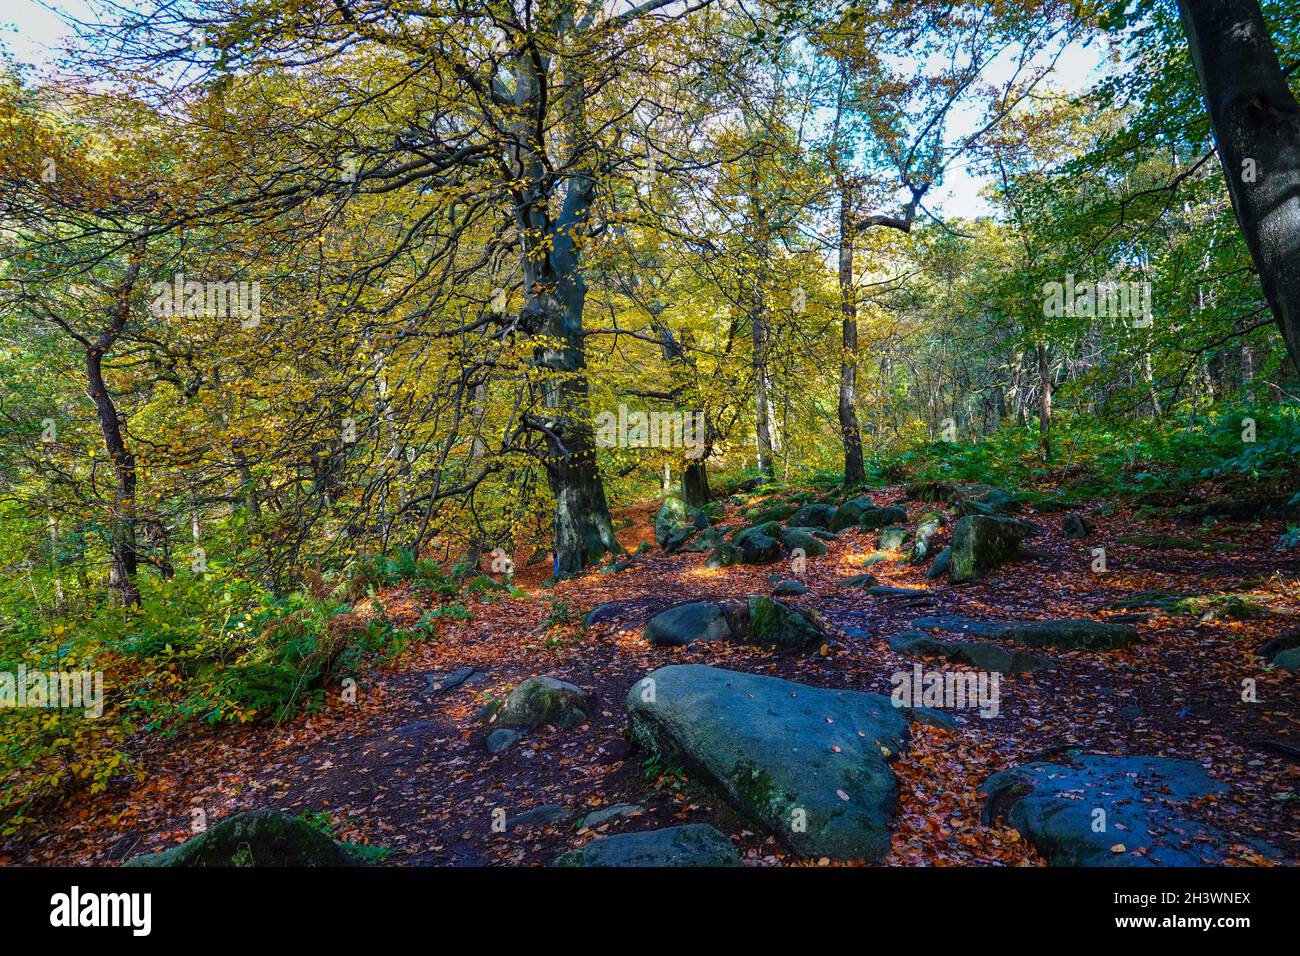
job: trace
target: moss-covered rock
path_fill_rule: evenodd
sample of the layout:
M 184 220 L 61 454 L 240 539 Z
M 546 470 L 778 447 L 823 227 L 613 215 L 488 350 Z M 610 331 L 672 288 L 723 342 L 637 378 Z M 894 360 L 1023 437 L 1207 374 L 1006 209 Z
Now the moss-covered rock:
M 962 514 L 969 515 L 1002 516 L 1020 512 L 1022 503 L 1017 498 L 998 488 L 988 486 L 986 490 L 977 498 L 965 498 L 960 501 L 958 507 Z
M 353 865 L 354 861 L 342 845 L 297 818 L 277 810 L 263 809 L 238 814 L 224 820 L 184 843 L 161 852 L 135 857 L 124 865 L 130 867 L 316 867 Z
M 798 511 L 799 505 L 792 502 L 778 502 L 771 504 L 766 504 L 759 508 L 751 509 L 745 516 L 751 524 L 760 524 L 773 521 L 778 522 L 785 521 Z
M 575 726 L 583 721 L 592 702 L 590 694 L 580 687 L 549 677 L 538 676 L 527 679 L 515 687 L 502 705 L 489 711 L 488 716 L 489 722 L 498 727 L 531 729 L 547 724 L 563 727 Z
M 789 652 L 795 652 L 824 642 L 826 635 L 818 619 L 812 614 L 768 597 L 755 595 L 742 599 L 730 599 L 720 602 L 690 602 L 673 607 L 654 616 L 646 625 L 643 632 L 648 642 L 658 646 L 682 646 L 701 640 L 728 640 L 740 643 L 752 643 Z
M 1234 551 L 1234 546 L 1229 542 L 1208 541 L 1165 534 L 1139 534 L 1120 536 L 1117 540 L 1121 543 L 1131 545 L 1149 550 L 1166 551 L 1186 550 L 1197 551 Z
M 706 567 L 714 569 L 728 567 L 743 563 L 743 557 L 740 549 L 731 543 L 723 543 L 718 545 L 705 561 Z
M 830 530 L 837 531 L 856 527 L 861 519 L 863 513 L 868 509 L 875 507 L 872 501 L 864 496 L 844 501 L 838 507 L 836 513 L 829 526 Z
M 985 576 L 994 568 L 1015 556 L 1020 550 L 1026 531 L 1022 523 L 1012 519 L 982 515 L 968 515 L 958 520 L 953 531 L 949 572 L 950 580 L 955 583 L 972 581 Z
M 584 846 L 561 855 L 553 865 L 560 867 L 734 867 L 743 865 L 731 841 L 714 827 L 703 824 L 688 824 L 663 829 L 616 835 L 594 840 Z
M 669 536 L 678 526 L 687 522 L 690 510 L 685 501 L 673 496 L 665 498 L 658 511 L 654 522 L 656 543 L 662 548 Z
M 913 537 L 913 545 L 911 551 L 911 560 L 918 563 L 928 560 L 933 556 L 935 549 L 933 543 L 935 538 L 945 523 L 945 517 L 941 512 L 931 511 L 923 514 L 918 518 Z
M 989 671 L 1012 673 L 1019 672 L 1033 672 L 1053 667 L 1055 662 L 1041 656 L 1022 651 L 1005 649 L 993 644 L 961 640 L 944 640 L 921 631 L 909 630 L 890 636 L 889 641 L 890 648 L 898 653 L 914 657 L 937 657 Z
M 960 487 L 952 482 L 944 481 L 925 481 L 909 483 L 904 490 L 904 497 L 911 501 L 931 501 L 945 503 L 955 503 L 963 497 Z
M 712 551 L 724 543 L 725 536 L 730 529 L 725 527 L 709 527 L 701 531 L 679 549 L 684 552 L 700 553 Z
M 899 525 L 890 525 L 881 529 L 879 536 L 879 549 L 886 551 L 896 551 L 901 549 L 909 535 L 908 529 Z
M 769 563 L 778 559 L 781 555 L 780 526 L 775 521 L 753 526 L 738 533 L 733 537 L 732 544 L 737 550 L 743 564 L 758 564 Z
M 661 544 L 666 554 L 673 554 L 684 549 L 688 543 L 701 532 L 692 524 L 682 524 L 674 527 L 668 532 Z
M 983 621 L 960 615 L 939 615 L 919 618 L 912 622 L 913 628 L 986 637 L 995 640 L 1009 641 L 1035 647 L 1048 647 L 1060 650 L 1082 650 L 1105 651 L 1124 647 L 1139 640 L 1138 631 L 1132 625 L 1081 619 L 1059 619 L 1032 621 Z
M 788 526 L 793 527 L 808 528 L 813 527 L 831 529 L 838 510 L 836 506 L 824 503 L 811 503 L 801 506 L 788 520 Z
M 867 508 L 862 512 L 857 525 L 865 530 L 878 530 L 888 526 L 905 524 L 908 519 L 907 509 L 902 506 L 895 505 L 889 506 Z
M 887 696 L 844 690 L 828 690 L 765 676 L 696 665 L 659 668 L 628 690 L 629 735 L 637 746 L 663 763 L 681 765 L 693 779 L 716 790 L 743 814 L 801 855 L 846 860 L 880 861 L 888 852 L 894 812 L 898 802 L 897 783 L 889 763 L 907 744 L 911 712 L 895 707 Z
M 813 557 L 823 555 L 829 551 L 828 547 L 820 537 L 816 535 L 814 529 L 801 527 L 788 527 L 781 530 L 781 541 L 788 550 L 801 549 L 806 557 Z
M 768 597 L 750 596 L 746 601 L 744 623 L 737 622 L 736 630 L 743 641 L 790 652 L 800 651 L 810 646 L 818 646 L 826 637 L 826 633 L 812 614 Z

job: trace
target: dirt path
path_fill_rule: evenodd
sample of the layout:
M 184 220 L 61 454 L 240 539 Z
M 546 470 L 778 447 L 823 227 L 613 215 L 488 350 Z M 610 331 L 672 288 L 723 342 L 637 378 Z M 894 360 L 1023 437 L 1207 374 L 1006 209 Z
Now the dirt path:
M 689 822 L 711 822 L 732 837 L 744 857 L 758 864 L 801 863 L 706 792 L 647 771 L 624 739 L 623 697 L 640 676 L 665 663 L 694 662 L 775 675 L 820 686 L 890 693 L 890 675 L 915 663 L 891 651 L 885 639 L 922 614 L 961 613 L 980 618 L 1108 617 L 1107 605 L 1139 590 L 1158 589 L 1203 593 L 1253 591 L 1273 612 L 1260 620 L 1199 622 L 1193 616 L 1161 617 L 1139 624 L 1143 641 L 1121 652 L 1053 654 L 1061 663 L 1055 670 L 1002 676 L 1000 716 L 990 720 L 968 715 L 955 733 L 921 727 L 897 764 L 902 801 L 889 864 L 1034 864 L 1041 861 L 1012 828 L 981 825 L 979 785 L 989 774 L 1061 747 L 1194 758 L 1234 789 L 1209 809 L 1214 825 L 1242 844 L 1236 859 L 1258 863 L 1247 845 L 1253 839 L 1275 846 L 1292 860 L 1300 858 L 1296 803 L 1300 766 L 1250 741 L 1269 738 L 1300 746 L 1296 675 L 1266 669 L 1252 651 L 1270 637 L 1300 624 L 1299 571 L 1271 548 L 1282 526 L 1219 526 L 1210 536 L 1235 546 L 1231 552 L 1156 552 L 1116 543 L 1121 534 L 1187 531 L 1119 512 L 1093 519 L 1094 535 L 1081 542 L 1061 538 L 1058 515 L 1030 515 L 1045 531 L 1030 542 L 1043 554 L 1004 567 L 988 582 L 959 587 L 924 580 L 923 569 L 896 559 L 871 567 L 883 584 L 934 588 L 934 601 L 922 608 L 836 586 L 874 549 L 875 533 L 844 531 L 827 556 L 811 559 L 802 579 L 812 592 L 789 601 L 820 613 L 843 648 L 795 659 L 740 645 L 702 643 L 679 649 L 649 648 L 639 633 L 650 613 L 684 599 L 771 592 L 767 577 L 784 564 L 707 570 L 702 554 L 643 556 L 630 571 L 590 576 L 541 590 L 527 573 L 529 600 L 471 600 L 475 621 L 447 623 L 437 639 L 417 645 L 392 667 L 369 674 L 354 705 L 334 696 L 324 710 L 286 726 L 137 740 L 146 782 L 121 782 L 99 797 L 78 796 L 53 815 L 46 833 L 3 851 L 10 863 L 109 863 L 168 846 L 188 837 L 192 808 L 201 806 L 210 822 L 256 806 L 331 812 L 342 838 L 391 848 L 390 864 L 543 864 L 594 834 L 569 827 L 493 832 L 493 809 L 505 809 L 507 822 L 528 809 L 556 803 L 582 812 L 619 803 L 640 804 L 647 814 L 603 826 L 601 834 Z M 597 705 L 579 729 L 537 731 L 500 756 L 487 755 L 475 715 L 482 702 L 534 674 L 552 675 L 595 691 Z M 614 619 L 590 629 L 539 630 L 555 600 L 582 614 L 602 601 L 624 601 Z M 405 624 L 424 610 L 409 591 L 384 595 L 389 614 Z M 469 665 L 487 676 L 442 693 L 430 689 L 435 678 Z M 651 536 L 644 507 L 620 536 L 628 547 Z M 1106 546 L 1109 572 L 1093 574 L 1091 547 Z M 1257 703 L 1241 701 L 1243 677 L 1257 681 Z

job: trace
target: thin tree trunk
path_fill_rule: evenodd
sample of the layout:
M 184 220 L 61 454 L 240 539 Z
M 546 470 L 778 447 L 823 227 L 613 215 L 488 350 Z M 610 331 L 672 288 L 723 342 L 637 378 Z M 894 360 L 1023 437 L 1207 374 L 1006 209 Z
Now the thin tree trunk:
M 844 486 L 855 486 L 865 481 L 861 433 L 857 418 L 857 371 L 858 328 L 854 279 L 854 227 L 851 219 L 852 211 L 847 188 L 841 183 L 840 198 L 839 273 L 838 277 L 842 314 L 842 349 L 838 404 L 838 416 L 844 452 Z
M 773 478 L 775 471 L 770 416 L 770 379 L 767 365 L 768 325 L 761 291 L 756 290 L 751 316 L 753 352 L 753 367 L 755 383 L 756 437 L 758 464 L 760 473 Z
M 116 477 L 109 533 L 109 583 L 125 606 L 139 605 L 140 596 L 136 580 L 138 561 L 136 538 L 136 461 L 124 441 L 116 407 L 106 387 L 102 374 L 103 340 L 103 336 L 86 352 L 86 370 L 91 399 L 94 403 L 103 441 Z
M 1051 441 L 1052 391 L 1052 381 L 1046 345 L 1040 342 L 1037 346 L 1037 360 L 1040 383 L 1040 444 L 1044 462 L 1050 462 L 1052 455 Z

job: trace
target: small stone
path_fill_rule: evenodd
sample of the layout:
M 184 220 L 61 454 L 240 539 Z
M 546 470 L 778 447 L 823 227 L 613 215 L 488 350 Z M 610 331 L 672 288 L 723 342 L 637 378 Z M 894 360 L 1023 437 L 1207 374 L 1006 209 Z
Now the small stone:
M 491 754 L 498 754 L 509 748 L 522 737 L 521 732 L 508 728 L 498 728 L 488 735 L 486 742 L 487 751 Z

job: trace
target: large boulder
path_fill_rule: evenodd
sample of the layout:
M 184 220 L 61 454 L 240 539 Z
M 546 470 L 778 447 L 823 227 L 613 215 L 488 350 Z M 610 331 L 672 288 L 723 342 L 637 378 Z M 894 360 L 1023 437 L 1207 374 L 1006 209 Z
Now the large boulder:
M 1035 621 L 981 621 L 961 615 L 940 615 L 918 618 L 912 622 L 912 627 L 921 630 L 937 630 L 1023 644 L 1033 647 L 1046 647 L 1062 650 L 1084 650 L 1105 651 L 1124 647 L 1139 640 L 1138 631 L 1132 625 L 1080 619 L 1058 619 Z
M 818 645 L 825 639 L 826 634 L 819 621 L 810 613 L 765 596 L 749 596 L 733 615 L 737 632 L 741 641 L 789 652 L 794 652 Z
M 706 568 L 716 569 L 734 566 L 742 563 L 742 555 L 740 549 L 731 543 L 723 543 L 718 545 L 706 559 L 705 564 Z
M 657 646 L 683 646 L 698 640 L 728 640 L 732 635 L 731 625 L 723 606 L 719 603 L 696 601 L 678 605 L 656 615 L 644 626 L 643 634 L 648 642 Z
M 802 506 L 789 518 L 787 523 L 791 527 L 807 528 L 814 527 L 826 529 L 831 529 L 838 510 L 836 506 L 823 503 L 809 503 Z
M 857 526 L 863 514 L 867 510 L 875 507 L 872 501 L 867 497 L 845 500 L 837 509 L 836 513 L 829 526 L 830 530 L 839 531 Z
M 1001 516 L 1019 512 L 1022 505 L 1019 500 L 1001 489 L 993 487 L 987 487 L 983 494 L 976 498 L 965 498 L 959 504 L 959 509 L 963 514 L 972 515 Z
M 858 526 L 865 530 L 879 530 L 888 526 L 905 524 L 908 519 L 907 509 L 901 506 L 896 505 L 892 506 L 874 507 L 864 509 L 859 518 Z
M 843 860 L 880 861 L 889 851 L 890 831 L 898 799 L 897 782 L 889 764 L 907 744 L 911 711 L 895 707 L 887 696 L 853 691 L 822 689 L 765 676 L 692 664 L 659 668 L 630 689 L 627 698 L 630 737 L 640 748 L 666 765 L 680 764 L 695 779 L 715 789 L 742 813 L 802 855 Z
M 814 533 L 814 529 L 805 527 L 787 527 L 781 531 L 781 540 L 785 547 L 791 551 L 801 549 L 806 557 L 813 557 L 826 554 L 829 550 L 825 542 Z
M 687 522 L 690 509 L 686 502 L 676 497 L 670 496 L 665 498 L 658 511 L 654 522 L 656 542 L 660 547 L 664 546 L 669 536 L 678 526 Z
M 986 825 L 1003 816 L 1054 866 L 1192 866 L 1221 863 L 1226 838 L 1219 831 L 1188 815 L 1188 803 L 1229 790 L 1226 785 L 1209 777 L 1197 762 L 1160 757 L 1074 754 L 1052 762 L 1034 762 L 994 774 L 980 787 L 988 796 L 984 813 Z
M 739 643 L 756 644 L 794 653 L 823 643 L 826 633 L 817 618 L 810 613 L 765 596 L 754 595 L 741 599 L 730 599 L 720 602 L 691 602 L 673 607 L 653 617 L 645 627 L 643 633 L 649 643 L 659 646 L 680 646 L 702 640 L 727 640 Z
M 261 809 L 231 816 L 184 843 L 161 852 L 136 857 L 123 864 L 129 867 L 304 867 L 349 866 L 354 862 L 342 845 L 297 818 L 277 810 Z
M 1300 647 L 1293 647 L 1282 651 L 1273 657 L 1272 662 L 1275 667 L 1293 672 L 1300 672 Z
M 796 513 L 800 506 L 792 502 L 779 502 L 766 505 L 746 513 L 746 518 L 753 524 L 759 524 L 771 521 L 781 522 L 786 520 Z
M 987 575 L 993 568 L 1015 556 L 1020 550 L 1026 531 L 1022 523 L 1012 519 L 981 515 L 967 515 L 956 522 L 952 537 L 949 579 L 955 583 L 972 581 Z
M 690 524 L 676 525 L 669 531 L 661 543 L 664 552 L 671 555 L 686 549 L 687 545 L 699 534 L 699 529 Z
M 950 572 L 952 551 L 950 546 L 944 548 L 937 553 L 931 565 L 927 570 L 926 577 L 929 580 L 934 580 L 947 575 Z
M 733 538 L 731 543 L 739 555 L 741 563 L 750 564 L 771 563 L 781 556 L 780 527 L 777 522 L 768 522 L 760 525 L 755 525 L 738 532 Z
M 1038 655 L 1016 650 L 1009 650 L 990 643 L 961 640 L 945 640 L 921 631 L 909 630 L 891 636 L 888 642 L 892 650 L 903 655 L 918 657 L 938 657 L 984 670 L 996 672 L 1033 672 L 1053 667 L 1055 662 Z
M 500 706 L 489 706 L 487 714 L 489 723 L 498 728 L 531 729 L 547 724 L 563 727 L 575 726 L 583 721 L 592 703 L 591 695 L 580 687 L 549 677 L 540 676 L 527 679 L 515 687 Z
M 563 867 L 732 867 L 743 865 L 730 839 L 713 827 L 703 824 L 690 824 L 663 829 L 616 835 L 594 840 L 582 847 L 565 853 L 553 865 Z

